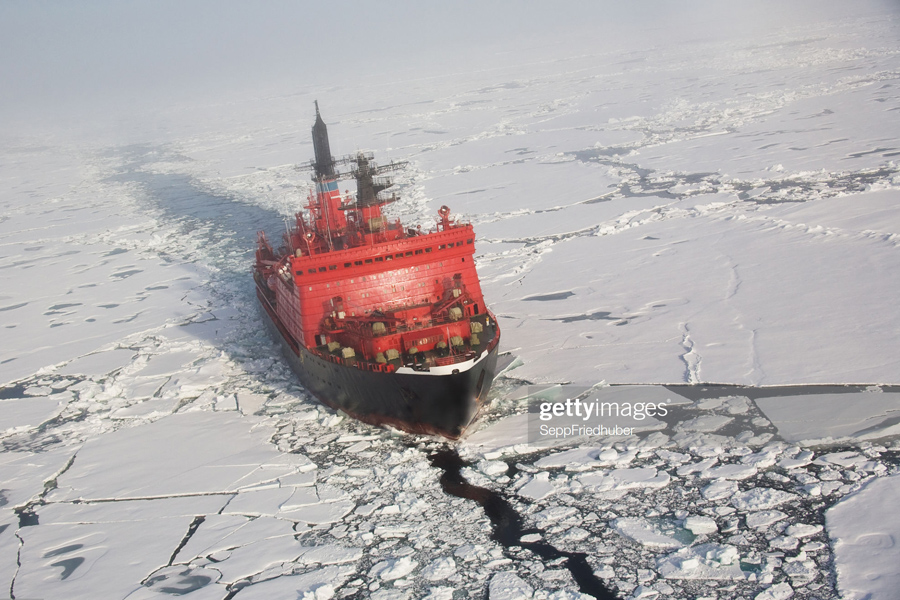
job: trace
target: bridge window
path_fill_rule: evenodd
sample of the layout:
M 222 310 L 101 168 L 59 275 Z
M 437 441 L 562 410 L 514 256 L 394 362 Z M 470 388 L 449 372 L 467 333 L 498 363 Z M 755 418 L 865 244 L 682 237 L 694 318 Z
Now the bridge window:
M 407 251 L 406 253 L 405 251 L 405 256 L 408 257 L 412 256 L 413 254 L 413 252 L 411 251 Z
M 308 269 L 308 273 L 311 274 L 315 274 L 316 272 L 317 271 L 313 268 L 309 268 L 311 269 Z
M 382 257 L 377 257 L 373 260 L 375 260 L 375 262 L 383 262 L 384 258 Z
M 356 260 L 358 261 L 354 261 L 354 265 L 359 266 L 361 266 L 363 264 L 362 261 Z
M 371 264 L 373 263 L 373 259 L 369 258 L 370 259 L 365 259 L 365 264 Z
M 466 243 L 468 244 L 472 244 L 473 243 L 473 239 L 468 239 Z
M 432 248 L 431 247 L 428 247 L 424 249 L 426 253 L 430 253 L 432 252 Z
M 337 269 L 337 265 L 331 265 L 327 268 L 330 270 L 335 270 Z
M 416 251 L 415 249 L 415 254 L 418 255 L 424 254 L 422 249 L 417 249 Z
M 352 265 L 352 263 L 350 262 L 345 262 L 344 264 L 344 268 L 350 268 Z
M 327 268 L 323 266 L 324 267 L 319 267 L 318 270 L 320 272 L 326 272 L 327 270 Z

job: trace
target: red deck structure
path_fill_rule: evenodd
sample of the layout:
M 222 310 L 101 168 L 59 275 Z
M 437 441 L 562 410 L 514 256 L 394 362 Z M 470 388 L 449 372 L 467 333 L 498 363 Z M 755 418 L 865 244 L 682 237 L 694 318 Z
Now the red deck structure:
M 278 252 L 271 246 L 264 232 L 260 232 L 256 257 L 255 276 L 263 309 L 290 350 L 302 361 L 303 350 L 339 367 L 383 374 L 457 375 L 480 364 L 480 374 L 473 382 L 474 414 L 491 383 L 499 338 L 499 327 L 486 307 L 474 262 L 474 231 L 470 224 L 455 222 L 446 206 L 440 208 L 433 231 L 405 228 L 399 220 L 389 221 L 381 210 L 397 197 L 382 194 L 393 182 L 380 174 L 399 168 L 404 164 L 375 165 L 371 154 L 363 153 L 337 161 L 331 157 L 326 128 L 316 107 L 316 122 L 313 127 L 315 192 L 309 195 L 306 213 L 297 213 Z M 369 422 L 390 422 L 408 430 L 429 431 L 435 428 L 406 423 L 392 415 L 383 418 L 347 411 Z M 305 369 L 300 378 L 322 401 L 346 410 L 346 406 L 308 380 Z M 356 196 L 339 192 L 338 180 L 353 176 L 357 185 Z M 340 163 L 354 165 L 348 173 L 336 173 L 334 166 Z M 437 428 L 436 432 L 456 438 L 453 427 L 449 434 Z M 344 380 L 348 374 L 340 373 L 336 379 Z

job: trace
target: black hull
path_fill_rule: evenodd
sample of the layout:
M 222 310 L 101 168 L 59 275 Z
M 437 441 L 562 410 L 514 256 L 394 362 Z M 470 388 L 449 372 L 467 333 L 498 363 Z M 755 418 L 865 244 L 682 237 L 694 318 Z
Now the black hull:
M 483 353 L 469 369 L 455 373 L 438 375 L 426 373 L 386 373 L 372 372 L 332 362 L 287 339 L 273 320 L 273 316 L 261 304 L 260 311 L 273 336 L 279 341 L 284 354 L 303 386 L 324 404 L 344 412 L 361 421 L 375 425 L 389 425 L 411 433 L 434 434 L 457 440 L 479 414 L 496 373 L 498 345 Z

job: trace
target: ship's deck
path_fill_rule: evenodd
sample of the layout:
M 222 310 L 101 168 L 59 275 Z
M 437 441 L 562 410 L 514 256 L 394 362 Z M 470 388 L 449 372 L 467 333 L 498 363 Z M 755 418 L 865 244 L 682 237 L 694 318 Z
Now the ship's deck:
M 340 347 L 330 351 L 327 345 L 320 345 L 310 350 L 333 362 L 372 371 L 391 372 L 403 367 L 423 372 L 427 372 L 436 367 L 446 367 L 474 360 L 486 351 L 492 349 L 499 339 L 499 328 L 493 315 L 488 312 L 470 318 L 469 322 L 478 323 L 482 326 L 482 332 L 478 335 L 479 343 L 472 345 L 468 339 L 461 346 L 430 350 L 411 354 L 402 354 L 397 358 L 383 362 L 379 362 L 361 357 L 343 358 Z

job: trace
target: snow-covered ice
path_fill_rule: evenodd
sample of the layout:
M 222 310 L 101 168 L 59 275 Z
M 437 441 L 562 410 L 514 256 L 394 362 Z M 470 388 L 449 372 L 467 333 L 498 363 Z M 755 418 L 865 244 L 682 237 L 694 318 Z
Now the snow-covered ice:
M 896 499 L 900 490 L 900 478 L 896 475 L 872 481 L 862 489 L 826 512 L 828 533 L 833 543 L 837 566 L 838 583 L 846 599 L 868 598 L 876 600 L 894 597 L 900 584 L 900 574 L 896 567 L 900 558 L 897 541 L 900 537 L 900 529 L 896 518 L 891 518 L 896 512 Z
M 792 20 L 775 5 L 759 31 L 731 22 L 680 29 L 608 20 L 634 35 L 614 41 L 577 28 L 542 28 L 540 41 L 503 39 L 456 64 L 360 78 L 334 66 L 335 81 L 287 79 L 214 101 L 154 106 L 150 112 L 96 128 L 88 121 L 53 130 L 11 121 L 0 135 L 0 328 L 0 583 L 15 598 L 330 598 L 519 598 L 582 600 L 597 580 L 617 598 L 893 598 L 898 588 L 896 500 L 900 446 L 900 285 L 900 157 L 898 12 L 874 0 L 849 7 L 828 6 Z M 443 443 L 366 427 L 319 405 L 298 385 L 258 320 L 249 269 L 257 229 L 276 235 L 311 185 L 294 166 L 312 155 L 308 133 L 313 99 L 319 99 L 336 155 L 370 147 L 380 160 L 406 160 L 392 214 L 427 227 L 443 203 L 476 227 L 478 268 L 486 297 L 503 329 L 502 349 L 510 358 L 477 430 L 456 446 L 469 496 L 453 496 L 433 458 Z M 537 384 L 564 394 L 559 384 L 579 384 L 608 401 L 668 402 L 669 413 L 641 420 L 633 435 L 530 443 L 526 396 Z

